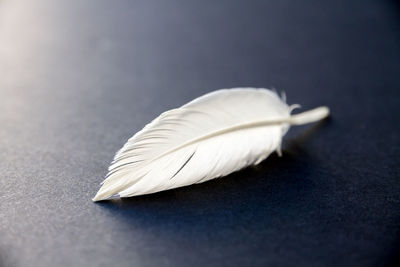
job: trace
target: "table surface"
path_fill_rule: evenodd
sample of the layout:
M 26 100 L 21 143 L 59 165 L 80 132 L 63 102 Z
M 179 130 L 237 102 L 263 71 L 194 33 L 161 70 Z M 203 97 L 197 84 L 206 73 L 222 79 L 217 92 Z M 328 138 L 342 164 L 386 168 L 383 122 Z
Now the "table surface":
M 400 101 L 400 5 L 395 1 L 251 1 L 51 1 L 25 1 L 3 0 L 0 4 L 0 265 L 9 266 L 371 266 L 387 266 L 395 263 L 400 247 L 399 113 Z M 179 106 L 209 91 L 240 86 L 273 87 L 286 92 L 289 104 L 302 103 L 303 110 L 322 105 L 331 107 L 332 117 L 320 123 L 295 128 L 284 138 L 283 157 L 272 155 L 259 165 L 210 182 L 140 197 L 97 203 L 91 201 L 105 175 L 114 154 L 128 138 L 163 111 Z

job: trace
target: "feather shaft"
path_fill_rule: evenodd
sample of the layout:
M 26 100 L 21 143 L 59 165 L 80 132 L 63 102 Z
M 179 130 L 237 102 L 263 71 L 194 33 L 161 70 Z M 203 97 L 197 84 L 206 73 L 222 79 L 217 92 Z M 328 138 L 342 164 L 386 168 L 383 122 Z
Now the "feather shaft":
M 323 119 L 329 115 L 329 107 L 322 106 L 317 108 L 304 112 L 294 115 L 287 119 L 267 120 L 256 121 L 248 123 L 244 123 L 213 132 L 209 134 L 198 137 L 182 144 L 168 151 L 153 159 L 151 162 L 163 157 L 178 150 L 182 148 L 196 143 L 213 137 L 231 132 L 252 128 L 265 127 L 287 123 L 291 125 L 301 125 L 310 123 L 318 121 Z

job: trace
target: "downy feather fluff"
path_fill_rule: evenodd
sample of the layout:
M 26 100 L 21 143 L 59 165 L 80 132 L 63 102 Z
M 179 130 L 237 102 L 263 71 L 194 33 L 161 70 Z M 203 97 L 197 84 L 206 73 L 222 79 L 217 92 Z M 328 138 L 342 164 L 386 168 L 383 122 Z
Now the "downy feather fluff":
M 196 99 L 179 108 L 164 112 L 132 137 L 127 142 L 116 154 L 107 175 L 93 201 L 97 201 L 117 197 L 128 197 L 147 194 L 207 181 L 211 179 L 227 175 L 248 166 L 258 164 L 276 150 L 279 155 L 282 139 L 291 125 L 299 125 L 319 120 L 328 116 L 330 110 L 326 107 L 320 107 L 310 111 L 295 115 L 290 114 L 297 105 L 290 106 L 273 91 L 266 89 L 244 88 L 218 90 L 207 94 Z

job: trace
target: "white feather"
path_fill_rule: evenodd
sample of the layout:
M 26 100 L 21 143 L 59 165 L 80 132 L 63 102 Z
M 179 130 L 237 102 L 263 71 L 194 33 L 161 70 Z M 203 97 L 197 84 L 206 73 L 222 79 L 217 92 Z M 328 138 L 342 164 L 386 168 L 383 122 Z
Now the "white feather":
M 126 197 L 147 194 L 202 182 L 229 174 L 250 165 L 259 163 L 275 151 L 280 152 L 282 138 L 291 125 L 297 125 L 320 120 L 329 114 L 328 108 L 322 107 L 301 114 L 290 116 L 291 111 L 298 105 L 289 106 L 273 91 L 266 89 L 242 88 L 234 88 L 215 91 L 198 98 L 179 108 L 170 110 L 163 113 L 128 140 L 121 150 L 117 152 L 109 168 L 109 172 L 100 189 L 93 200 L 97 201 L 117 197 Z

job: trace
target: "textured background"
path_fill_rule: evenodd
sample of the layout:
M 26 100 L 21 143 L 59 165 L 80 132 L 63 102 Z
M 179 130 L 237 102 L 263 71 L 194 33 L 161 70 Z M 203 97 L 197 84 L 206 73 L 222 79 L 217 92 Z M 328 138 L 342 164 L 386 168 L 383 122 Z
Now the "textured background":
M 224 1 L 43 1 L 0 0 L 0 265 L 15 266 L 262 266 L 380 266 L 393 264 L 400 245 L 399 115 L 400 97 L 400 7 L 396 1 Z M 125 200 L 96 203 L 91 202 L 114 154 L 130 136 L 163 111 L 180 105 L 211 90 L 239 86 L 273 87 L 287 92 L 289 104 L 300 103 L 306 109 L 326 104 L 332 109 L 332 118 L 322 123 L 293 129 L 286 138 L 282 158 L 273 155 L 261 164 L 221 179 L 189 187 Z

